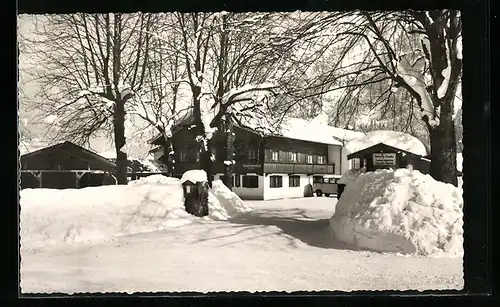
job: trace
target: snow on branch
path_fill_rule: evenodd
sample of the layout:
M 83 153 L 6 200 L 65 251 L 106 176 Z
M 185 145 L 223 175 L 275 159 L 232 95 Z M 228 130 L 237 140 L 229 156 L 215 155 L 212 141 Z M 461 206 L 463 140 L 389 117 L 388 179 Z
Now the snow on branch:
M 223 104 L 230 104 L 234 102 L 234 101 L 237 97 L 241 98 L 241 96 L 249 93 L 262 91 L 263 92 L 267 91 L 268 92 L 274 93 L 273 90 L 278 88 L 280 86 L 274 83 L 268 82 L 269 83 L 264 83 L 255 85 L 249 84 L 238 88 L 234 88 L 224 95 L 223 100 Z

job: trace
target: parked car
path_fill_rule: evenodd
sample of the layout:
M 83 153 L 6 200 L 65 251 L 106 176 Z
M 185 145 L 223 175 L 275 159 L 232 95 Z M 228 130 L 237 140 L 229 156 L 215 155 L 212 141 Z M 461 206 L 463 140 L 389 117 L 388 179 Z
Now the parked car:
M 337 193 L 337 182 L 340 178 L 342 176 L 338 175 L 327 175 L 323 176 L 314 176 L 313 181 L 313 190 L 315 194 L 319 197 L 323 196 L 323 193 L 326 197 L 330 197 L 329 196 Z

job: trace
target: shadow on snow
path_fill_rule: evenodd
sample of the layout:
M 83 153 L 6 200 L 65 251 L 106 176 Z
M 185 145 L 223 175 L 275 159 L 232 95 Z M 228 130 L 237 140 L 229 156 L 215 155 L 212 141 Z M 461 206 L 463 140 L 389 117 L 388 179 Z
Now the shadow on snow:
M 305 210 L 299 209 L 286 209 L 284 210 L 256 210 L 228 220 L 228 222 L 238 225 L 245 226 L 236 233 L 240 233 L 246 230 L 254 228 L 256 226 L 276 226 L 279 230 L 275 235 L 282 235 L 289 238 L 289 242 L 293 247 L 297 247 L 295 241 L 298 240 L 310 246 L 321 248 L 359 251 L 360 249 L 342 242 L 335 238 L 335 236 L 331 231 L 329 225 L 329 219 L 312 219 L 306 215 Z

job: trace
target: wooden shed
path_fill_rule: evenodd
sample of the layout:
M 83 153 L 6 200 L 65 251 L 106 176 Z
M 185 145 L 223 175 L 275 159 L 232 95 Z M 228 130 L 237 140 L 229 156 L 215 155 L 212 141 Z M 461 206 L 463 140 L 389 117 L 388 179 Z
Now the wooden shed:
M 346 157 L 350 160 L 353 159 L 359 159 L 360 163 L 360 168 L 366 166 L 366 171 L 373 171 L 377 169 L 390 169 L 405 168 L 411 165 L 414 169 L 426 174 L 429 172 L 430 163 L 430 159 L 402 149 L 387 145 L 383 143 L 378 143 L 378 144 L 350 154 Z
M 115 163 L 93 152 L 68 141 L 35 151 L 21 156 L 21 188 L 52 188 L 56 189 L 79 188 L 94 186 L 111 185 L 116 184 L 116 180 L 114 176 L 116 169 Z

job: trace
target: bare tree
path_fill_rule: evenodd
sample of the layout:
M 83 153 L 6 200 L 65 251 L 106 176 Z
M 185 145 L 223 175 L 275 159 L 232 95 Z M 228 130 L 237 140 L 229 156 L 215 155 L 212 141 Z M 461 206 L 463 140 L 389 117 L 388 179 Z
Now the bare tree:
M 167 15 L 160 15 L 157 20 L 157 24 L 154 29 L 150 30 L 150 34 L 155 35 L 151 41 L 150 57 L 146 72 L 148 81 L 143 87 L 141 92 L 136 93 L 131 101 L 128 105 L 127 113 L 138 116 L 146 125 L 142 127 L 142 132 L 149 131 L 152 127 L 165 141 L 165 147 L 168 151 L 163 154 L 167 157 L 166 162 L 169 174 L 174 174 L 174 158 L 173 160 L 174 149 L 171 140 L 172 133 L 171 129 L 175 124 L 177 119 L 190 111 L 193 106 L 182 104 L 181 98 L 180 85 L 186 82 L 187 72 L 181 54 L 177 52 L 171 52 L 171 46 L 175 46 L 181 37 L 178 32 L 168 30 L 164 25 L 169 23 Z M 169 33 L 161 37 L 154 33 L 160 29 Z
M 348 121 L 355 117 L 361 110 L 372 110 L 383 118 L 387 118 L 389 113 L 404 110 L 408 113 L 407 120 L 411 123 L 416 117 L 424 123 L 429 135 L 431 151 L 431 167 L 430 174 L 437 180 L 457 185 L 456 160 L 456 141 L 453 120 L 454 101 L 462 70 L 461 47 L 461 29 L 460 12 L 452 10 L 441 10 L 429 12 L 354 12 L 349 15 L 339 18 L 337 13 L 318 21 L 311 21 L 310 26 L 320 24 L 323 28 L 327 23 L 333 29 L 335 40 L 330 46 L 334 53 L 331 69 L 311 80 L 310 88 L 321 88 L 320 94 L 343 91 L 336 109 L 337 115 L 349 115 Z M 360 97 L 374 91 L 380 94 L 363 107 Z M 398 107 L 405 101 L 410 105 L 403 108 Z M 382 90 L 373 91 L 376 86 L 383 86 Z
M 255 92 L 269 92 L 277 87 L 273 82 L 260 83 L 265 75 L 270 76 L 271 70 L 266 74 L 262 73 L 258 79 L 257 67 L 264 69 L 263 62 L 270 63 L 275 57 L 267 57 L 271 48 L 261 40 L 265 36 L 269 36 L 270 32 L 264 26 L 264 21 L 269 20 L 267 14 L 236 14 L 223 12 L 221 13 L 191 13 L 187 14 L 175 13 L 170 29 L 177 29 L 183 39 L 172 46 L 172 52 L 177 52 L 182 55 L 187 73 L 187 82 L 191 90 L 193 105 L 194 124 L 200 151 L 200 164 L 210 177 L 212 173 L 213 163 L 211 137 L 224 121 L 227 128 L 226 161 L 227 169 L 231 169 L 232 155 L 232 120 L 238 120 L 234 113 L 249 113 L 257 107 L 256 101 Z M 250 31 L 255 29 L 256 24 L 262 27 L 260 32 Z M 244 102 L 248 102 L 245 106 L 235 111 L 237 105 L 241 106 Z
M 35 30 L 26 41 L 25 53 L 36 61 L 36 66 L 30 72 L 40 85 L 41 90 L 35 99 L 38 107 L 53 118 L 53 126 L 57 126 L 59 136 L 81 143 L 87 142 L 98 133 L 112 131 L 117 157 L 117 179 L 119 184 L 127 184 L 127 155 L 124 148 L 126 144 L 125 133 L 126 105 L 145 84 L 150 56 L 150 45 L 152 36 L 148 34 L 155 22 L 153 15 L 144 13 L 128 14 L 113 13 L 101 14 L 87 14 L 79 13 L 68 15 L 52 15 L 44 16 L 44 20 L 36 24 Z

